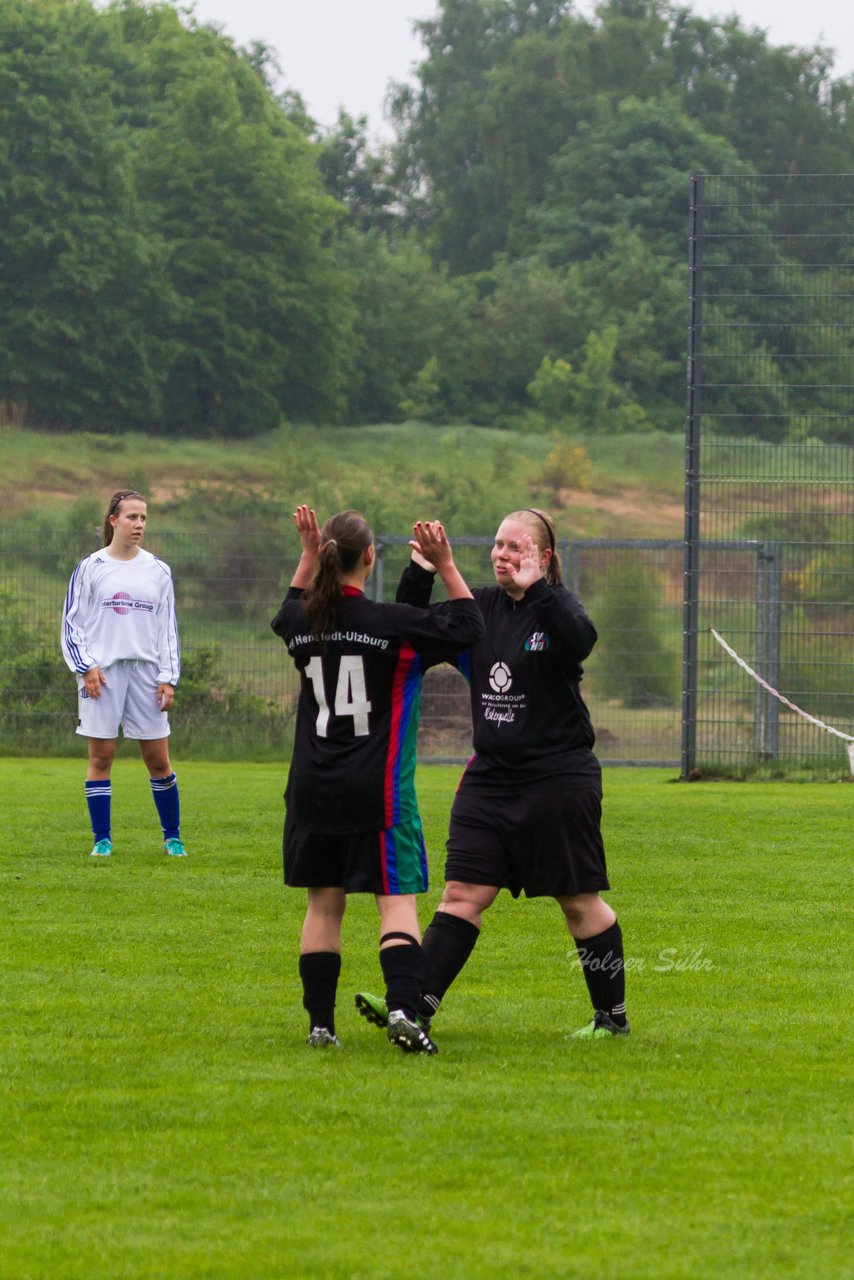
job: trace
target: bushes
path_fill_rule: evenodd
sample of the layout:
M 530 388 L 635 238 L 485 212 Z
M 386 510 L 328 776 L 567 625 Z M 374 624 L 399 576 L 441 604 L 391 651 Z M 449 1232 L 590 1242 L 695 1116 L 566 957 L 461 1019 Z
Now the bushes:
M 222 671 L 223 653 L 218 646 L 201 646 L 184 652 L 172 726 L 177 754 L 212 759 L 249 759 L 282 758 L 289 754 L 296 700 L 289 696 L 272 702 L 227 679 Z M 77 702 L 75 679 L 60 657 L 53 635 L 48 642 L 43 632 L 30 626 L 25 605 L 8 591 L 0 591 L 0 650 L 7 657 L 0 667 L 0 751 L 9 755 L 74 755 L 81 745 L 74 734 Z
M 211 759 L 265 759 L 285 758 L 290 752 L 296 705 L 295 698 L 282 707 L 227 681 L 221 669 L 222 650 L 214 646 L 204 646 L 185 654 L 182 659 L 182 677 L 177 692 L 173 730 L 176 754 Z
M 661 587 L 652 571 L 641 564 L 620 560 L 610 568 L 594 611 L 599 640 L 590 664 L 601 697 L 619 699 L 625 707 L 640 708 L 672 705 L 678 700 L 680 692 L 680 658 L 665 641 L 666 604 Z

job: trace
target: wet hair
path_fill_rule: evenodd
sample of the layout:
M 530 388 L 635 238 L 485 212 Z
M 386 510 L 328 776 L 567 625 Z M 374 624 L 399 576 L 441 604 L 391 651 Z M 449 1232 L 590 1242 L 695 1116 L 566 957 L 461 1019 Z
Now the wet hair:
M 144 497 L 138 491 L 124 489 L 115 492 L 112 496 L 105 515 L 103 529 L 103 543 L 105 547 L 110 545 L 113 539 L 113 527 L 110 522 L 110 518 L 118 513 L 121 504 L 125 499 L 136 498 L 145 502 Z
M 562 585 L 562 575 L 559 557 L 557 552 L 555 527 L 551 517 L 539 509 L 527 508 L 510 513 L 506 518 L 524 523 L 530 530 L 533 541 L 541 551 L 550 550 L 552 554 L 546 566 L 546 580 L 553 585 Z
M 340 621 L 343 599 L 340 583 L 340 575 L 352 572 L 373 542 L 373 534 L 364 516 L 356 510 L 346 510 L 330 518 L 321 528 L 318 560 L 312 584 L 303 598 L 310 633 L 319 636 L 334 630 Z

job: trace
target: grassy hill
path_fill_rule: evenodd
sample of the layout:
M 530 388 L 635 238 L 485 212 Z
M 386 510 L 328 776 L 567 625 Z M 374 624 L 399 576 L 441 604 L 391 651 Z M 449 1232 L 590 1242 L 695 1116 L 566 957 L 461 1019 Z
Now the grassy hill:
M 660 434 L 569 439 L 549 434 L 523 434 L 466 426 L 450 428 L 408 423 L 362 427 L 289 426 L 249 440 L 166 439 L 140 435 L 53 434 L 1 428 L 0 510 L 6 523 L 36 523 L 46 528 L 71 528 L 98 522 L 112 490 L 131 485 L 150 497 L 156 528 L 191 530 L 195 523 L 224 528 L 249 511 L 276 533 L 284 528 L 297 501 L 308 500 L 324 515 L 351 505 L 363 510 L 377 531 L 406 532 L 414 519 L 440 517 L 456 534 L 490 534 L 505 511 L 535 503 L 553 512 L 561 536 L 680 537 L 682 530 L 682 437 Z

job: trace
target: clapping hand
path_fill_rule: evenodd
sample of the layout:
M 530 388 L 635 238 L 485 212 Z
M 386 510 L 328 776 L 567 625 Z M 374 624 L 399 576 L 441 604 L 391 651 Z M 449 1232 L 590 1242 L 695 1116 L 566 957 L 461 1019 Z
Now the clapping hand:
M 427 569 L 440 571 L 446 565 L 452 562 L 452 551 L 441 522 L 437 521 L 417 522 L 413 525 L 414 537 L 409 544 L 413 551 L 413 559 Z
M 519 542 L 520 558 L 518 569 L 510 569 L 510 573 L 516 586 L 524 592 L 542 576 L 542 568 L 540 562 L 540 551 L 533 539 L 529 535 L 525 535 Z
M 316 556 L 320 543 L 320 530 L 315 511 L 304 504 L 300 504 L 293 514 L 294 522 L 299 535 L 303 551 Z

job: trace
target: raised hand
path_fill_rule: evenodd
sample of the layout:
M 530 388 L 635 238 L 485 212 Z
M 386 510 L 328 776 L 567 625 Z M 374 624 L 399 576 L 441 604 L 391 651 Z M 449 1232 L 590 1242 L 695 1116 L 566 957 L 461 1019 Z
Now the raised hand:
M 409 544 L 413 551 L 413 558 L 422 563 L 422 567 L 437 570 L 441 575 L 442 569 L 453 562 L 451 547 L 441 522 L 437 521 L 417 522 L 413 527 L 414 537 Z
M 539 549 L 531 537 L 526 534 L 520 539 L 520 559 L 518 569 L 510 568 L 510 573 L 516 586 L 524 592 L 542 576 L 542 568 L 540 562 L 540 553 Z
M 320 543 L 320 530 L 315 511 L 304 504 L 300 504 L 292 515 L 302 545 L 303 551 L 316 556 Z

